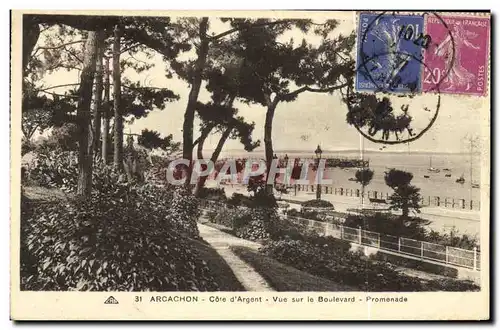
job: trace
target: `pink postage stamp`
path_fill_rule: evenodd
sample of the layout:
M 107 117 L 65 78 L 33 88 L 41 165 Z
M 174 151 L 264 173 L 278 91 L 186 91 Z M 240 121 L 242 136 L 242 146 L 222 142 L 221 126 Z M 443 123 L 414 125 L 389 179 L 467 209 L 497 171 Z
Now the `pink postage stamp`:
M 428 15 L 426 19 L 426 33 L 433 39 L 424 54 L 424 67 L 422 81 L 422 92 L 430 92 L 439 90 L 440 93 L 485 96 L 488 84 L 488 72 L 490 33 L 490 18 L 474 16 L 446 16 Z

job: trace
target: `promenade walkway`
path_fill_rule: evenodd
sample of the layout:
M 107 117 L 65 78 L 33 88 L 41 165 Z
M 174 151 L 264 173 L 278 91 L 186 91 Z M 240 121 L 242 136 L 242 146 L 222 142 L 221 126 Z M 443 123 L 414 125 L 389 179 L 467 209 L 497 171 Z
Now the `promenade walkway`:
M 200 232 L 200 236 L 212 246 L 227 263 L 236 277 L 244 287 L 246 290 L 259 292 L 274 291 L 263 277 L 258 273 L 249 265 L 233 253 L 229 248 L 231 246 L 245 246 L 257 250 L 261 244 L 238 238 L 211 227 L 198 223 L 198 227 Z

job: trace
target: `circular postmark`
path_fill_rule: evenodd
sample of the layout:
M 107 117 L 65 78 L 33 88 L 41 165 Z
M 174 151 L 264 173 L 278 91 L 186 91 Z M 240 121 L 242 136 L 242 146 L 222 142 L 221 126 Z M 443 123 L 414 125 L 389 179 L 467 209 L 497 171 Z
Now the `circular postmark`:
M 414 92 L 410 95 L 397 95 L 397 97 L 386 92 L 366 94 L 364 93 L 357 93 L 348 88 L 347 94 L 344 98 L 348 108 L 347 120 L 367 139 L 376 143 L 391 144 L 391 145 L 411 142 L 417 140 L 431 128 L 437 118 L 441 104 L 441 96 L 439 92 L 438 86 L 436 86 L 436 93 L 429 94 L 417 94 Z M 392 54 L 382 53 L 364 60 L 358 67 L 370 67 L 372 62 L 376 62 L 382 57 Z M 420 59 L 411 55 L 413 60 L 426 67 L 426 64 Z
M 427 88 L 425 92 L 438 91 L 441 84 L 448 76 L 453 67 L 455 56 L 455 43 L 451 32 L 446 23 L 436 12 L 424 12 L 418 15 L 401 14 L 397 12 L 382 12 L 362 23 L 363 30 L 358 51 L 361 64 L 358 68 L 359 72 L 375 86 L 374 92 L 399 92 L 403 91 L 414 94 L 421 88 L 422 68 L 421 64 L 424 59 L 424 54 L 429 51 L 438 50 L 437 44 L 433 40 L 431 35 L 423 34 L 427 15 L 433 15 L 433 18 L 442 24 L 451 41 L 450 48 L 447 53 L 447 67 L 433 80 L 434 86 Z M 374 57 L 378 60 L 373 61 Z

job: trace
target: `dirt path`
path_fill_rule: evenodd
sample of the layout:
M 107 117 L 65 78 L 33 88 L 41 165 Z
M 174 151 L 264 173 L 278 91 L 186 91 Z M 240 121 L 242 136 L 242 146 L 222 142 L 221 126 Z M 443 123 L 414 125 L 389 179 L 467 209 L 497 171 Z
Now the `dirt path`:
M 237 278 L 248 291 L 256 291 L 261 292 L 270 291 L 274 291 L 263 277 L 255 271 L 252 267 L 242 260 L 231 251 L 228 247 L 234 245 L 241 246 L 245 246 L 253 249 L 257 249 L 261 246 L 257 243 L 238 238 L 226 233 L 220 231 L 216 229 L 199 223 L 198 225 L 201 237 L 213 247 L 227 263 Z

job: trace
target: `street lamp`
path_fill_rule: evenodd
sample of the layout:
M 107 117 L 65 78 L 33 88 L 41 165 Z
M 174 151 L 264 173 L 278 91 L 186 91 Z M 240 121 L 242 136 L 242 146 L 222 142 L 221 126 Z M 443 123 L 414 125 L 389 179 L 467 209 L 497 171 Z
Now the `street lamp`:
M 319 165 L 321 158 L 322 154 L 322 150 L 320 146 L 321 145 L 318 145 L 315 151 L 314 150 L 316 157 L 317 164 L 316 162 L 317 180 L 316 199 L 319 200 L 321 199 L 321 188 L 319 172 Z

